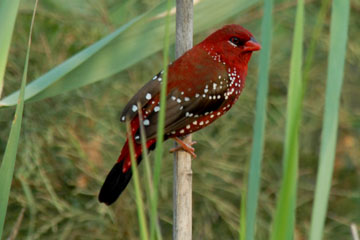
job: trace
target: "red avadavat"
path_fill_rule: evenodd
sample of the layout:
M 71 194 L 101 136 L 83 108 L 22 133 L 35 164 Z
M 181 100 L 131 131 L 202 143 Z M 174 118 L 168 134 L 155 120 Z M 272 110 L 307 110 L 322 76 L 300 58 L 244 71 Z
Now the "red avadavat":
M 195 132 L 209 125 L 229 110 L 239 97 L 244 86 L 249 61 L 253 51 L 260 50 L 261 46 L 256 42 L 253 36 L 249 31 L 238 25 L 227 25 L 213 33 L 200 43 L 188 51 L 169 66 L 168 73 L 165 130 L 164 140 L 172 138 L 179 142 L 182 147 L 194 156 L 194 148 L 180 141 L 179 137 Z M 140 141 L 138 101 L 142 107 L 143 117 L 143 124 L 145 128 L 147 142 L 147 146 L 150 150 L 155 148 L 158 119 L 158 114 L 160 110 L 159 101 L 163 72 L 160 72 L 136 93 L 125 107 L 121 116 L 121 122 L 130 121 L 136 157 L 139 164 L 141 160 L 142 151 Z M 116 163 L 108 175 L 101 189 L 99 196 L 99 201 L 109 205 L 115 202 L 132 177 L 128 138 Z

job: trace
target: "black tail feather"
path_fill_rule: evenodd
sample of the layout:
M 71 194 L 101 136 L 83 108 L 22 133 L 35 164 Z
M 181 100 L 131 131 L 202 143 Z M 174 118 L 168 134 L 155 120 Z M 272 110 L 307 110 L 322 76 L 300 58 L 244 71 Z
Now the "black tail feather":
M 98 196 L 98 200 L 108 205 L 110 205 L 115 202 L 120 195 L 126 187 L 131 179 L 132 175 L 132 168 L 128 169 L 125 173 L 122 171 L 123 167 L 124 160 L 121 161 L 116 163 L 111 170 L 107 176 Z M 157 143 L 153 143 L 153 144 L 149 146 L 148 150 L 151 151 L 155 148 L 156 144 Z M 140 154 L 137 159 L 137 162 L 139 165 L 142 159 L 142 155 Z
M 110 205 L 117 200 L 117 199 L 128 184 L 132 176 L 132 171 L 133 170 L 129 169 L 124 174 L 122 170 L 124 161 L 120 161 L 122 162 L 117 162 L 113 167 L 106 178 L 106 179 L 101 189 L 98 197 L 99 201 L 104 203 L 108 205 Z

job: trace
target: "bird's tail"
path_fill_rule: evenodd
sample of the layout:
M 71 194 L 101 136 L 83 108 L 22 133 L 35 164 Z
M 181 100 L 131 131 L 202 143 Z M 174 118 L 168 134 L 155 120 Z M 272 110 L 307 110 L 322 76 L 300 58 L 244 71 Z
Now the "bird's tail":
M 111 170 L 107 176 L 103 185 L 100 191 L 98 198 L 100 202 L 104 202 L 105 204 L 109 205 L 116 201 L 117 199 L 128 184 L 132 176 L 131 163 L 129 148 L 129 140 L 127 140 L 116 163 Z M 141 161 L 142 157 L 142 146 L 134 141 L 135 156 L 136 157 L 138 165 Z M 146 146 L 149 150 L 153 150 L 155 146 L 156 140 L 152 139 L 147 141 Z

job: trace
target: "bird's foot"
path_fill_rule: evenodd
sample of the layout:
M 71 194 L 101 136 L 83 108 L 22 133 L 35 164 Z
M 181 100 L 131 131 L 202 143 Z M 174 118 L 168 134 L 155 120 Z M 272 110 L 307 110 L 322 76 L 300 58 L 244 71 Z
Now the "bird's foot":
M 172 138 L 180 145 L 174 148 L 170 149 L 170 153 L 177 152 L 175 151 L 183 150 L 189 153 L 194 158 L 196 158 L 195 149 L 191 146 L 197 143 L 195 142 L 197 141 L 192 141 L 190 144 L 186 143 L 179 138 L 177 137 Z

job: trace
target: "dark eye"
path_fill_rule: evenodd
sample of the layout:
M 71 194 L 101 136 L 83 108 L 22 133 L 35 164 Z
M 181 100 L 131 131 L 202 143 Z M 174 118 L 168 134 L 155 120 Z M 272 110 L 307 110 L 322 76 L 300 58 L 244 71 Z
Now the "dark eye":
M 237 46 L 241 46 L 245 44 L 246 43 L 242 40 L 241 40 L 237 37 L 231 37 L 229 40 L 231 43 Z

